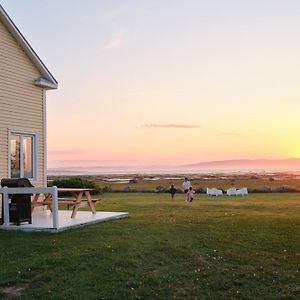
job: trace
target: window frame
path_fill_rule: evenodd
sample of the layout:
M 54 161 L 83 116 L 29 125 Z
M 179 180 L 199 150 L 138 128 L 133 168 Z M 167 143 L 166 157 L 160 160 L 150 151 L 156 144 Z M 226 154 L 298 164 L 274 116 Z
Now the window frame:
M 37 161 L 38 163 L 37 147 L 38 143 L 37 142 L 38 137 L 37 133 L 33 132 L 26 131 L 13 129 L 9 129 L 8 132 L 8 177 L 11 178 L 11 139 L 12 135 L 19 135 L 20 137 L 20 154 L 21 152 L 20 159 L 20 178 L 24 177 L 24 171 L 23 150 L 23 140 L 24 136 L 28 136 L 32 137 L 32 173 L 33 177 L 27 179 L 34 181 L 38 180 L 37 179 Z

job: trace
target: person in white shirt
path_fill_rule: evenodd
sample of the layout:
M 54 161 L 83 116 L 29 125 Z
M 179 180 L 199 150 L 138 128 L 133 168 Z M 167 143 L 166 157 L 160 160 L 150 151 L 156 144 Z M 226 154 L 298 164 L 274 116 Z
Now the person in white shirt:
M 187 193 L 189 189 L 191 186 L 191 184 L 187 177 L 186 176 L 182 185 L 182 188 L 185 193 Z

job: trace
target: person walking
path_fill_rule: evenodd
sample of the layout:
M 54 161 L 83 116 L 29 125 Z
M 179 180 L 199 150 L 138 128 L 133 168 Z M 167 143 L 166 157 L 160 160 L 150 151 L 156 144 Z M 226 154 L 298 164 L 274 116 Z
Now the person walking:
M 191 184 L 187 177 L 186 176 L 182 185 L 182 188 L 185 194 L 189 191 L 189 189 L 191 186 Z
M 169 190 L 171 195 L 172 200 L 174 200 L 176 191 L 176 189 L 174 185 L 175 184 L 172 184 Z

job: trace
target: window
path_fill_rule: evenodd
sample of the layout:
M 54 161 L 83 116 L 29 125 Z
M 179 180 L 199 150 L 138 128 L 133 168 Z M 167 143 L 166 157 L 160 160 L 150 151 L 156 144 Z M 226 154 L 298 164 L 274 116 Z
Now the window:
M 26 178 L 35 179 L 36 175 L 36 135 L 32 134 L 14 132 L 10 132 L 10 178 L 18 178 L 22 177 Z

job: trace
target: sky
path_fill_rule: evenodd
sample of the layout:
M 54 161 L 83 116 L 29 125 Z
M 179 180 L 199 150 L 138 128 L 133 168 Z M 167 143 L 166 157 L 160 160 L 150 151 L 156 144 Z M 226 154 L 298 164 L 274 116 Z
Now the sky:
M 1 4 L 60 84 L 57 91 L 47 91 L 48 164 L 50 168 L 64 165 L 95 164 L 117 165 L 122 164 L 157 164 L 172 165 L 231 159 L 281 158 L 300 157 L 300 124 L 299 120 L 300 104 L 300 0 L 187 0 L 183 1 L 127 0 L 118 1 L 86 0 L 0 0 Z

